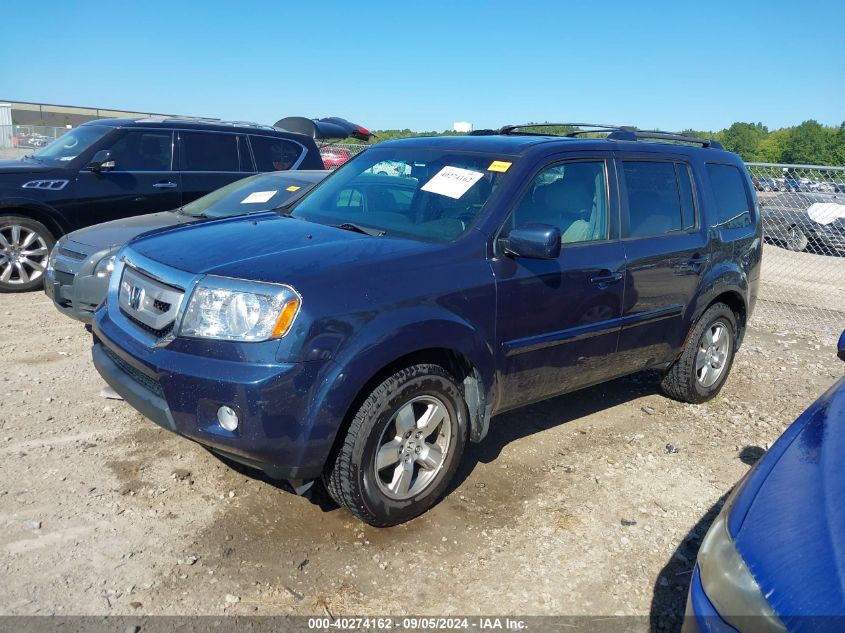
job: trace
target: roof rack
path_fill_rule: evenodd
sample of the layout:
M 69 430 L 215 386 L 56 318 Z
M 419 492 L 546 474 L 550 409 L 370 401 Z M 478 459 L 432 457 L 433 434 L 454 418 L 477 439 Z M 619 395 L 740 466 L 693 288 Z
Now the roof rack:
M 607 139 L 618 141 L 636 141 L 642 139 L 662 140 L 700 145 L 705 148 L 723 149 L 722 144 L 714 140 L 654 130 L 639 130 L 632 126 L 566 122 L 562 123 L 552 122 L 554 123 L 534 123 L 503 126 L 497 133 L 506 135 L 515 133 L 529 135 L 548 136 L 548 133 L 528 132 L 518 132 L 525 128 L 558 127 L 582 128 L 564 132 L 562 136 L 573 138 L 583 134 L 600 133 L 607 133 Z M 488 133 L 485 129 L 482 133 Z

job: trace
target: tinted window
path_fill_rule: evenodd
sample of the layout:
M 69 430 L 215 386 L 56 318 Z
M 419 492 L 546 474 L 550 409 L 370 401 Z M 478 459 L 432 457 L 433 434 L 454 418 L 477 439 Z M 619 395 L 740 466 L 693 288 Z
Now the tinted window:
M 167 171 L 171 170 L 172 144 L 172 132 L 139 131 L 126 131 L 110 148 L 115 165 L 115 169 L 119 171 Z
M 260 136 L 251 136 L 250 140 L 258 172 L 280 171 L 291 169 L 298 159 L 302 151 L 301 146 L 283 139 Z
M 513 226 L 541 223 L 556 226 L 561 230 L 561 243 L 573 243 L 608 239 L 608 213 L 607 209 L 604 161 L 565 163 L 545 169 L 536 176 L 530 189 L 514 211 L 511 221 Z
M 750 225 L 751 221 L 749 203 L 744 183 L 744 178 L 739 169 L 731 165 L 707 164 L 707 168 L 712 187 L 717 209 L 717 221 L 720 225 L 724 224 L 726 228 L 736 228 Z
M 640 237 L 661 235 L 668 232 L 680 230 L 683 226 L 680 194 L 674 162 L 622 161 L 622 169 L 627 189 L 628 209 L 627 221 L 622 234 L 627 237 Z
M 180 132 L 181 142 L 181 157 L 180 161 L 182 170 L 187 171 L 209 171 L 236 172 L 240 171 L 237 135 L 228 134 L 197 132 Z
M 692 185 L 690 169 L 686 164 L 677 163 L 676 167 L 680 192 L 682 216 L 682 224 L 684 229 L 694 228 L 696 223 L 696 219 L 695 215 L 696 209 L 693 186 Z

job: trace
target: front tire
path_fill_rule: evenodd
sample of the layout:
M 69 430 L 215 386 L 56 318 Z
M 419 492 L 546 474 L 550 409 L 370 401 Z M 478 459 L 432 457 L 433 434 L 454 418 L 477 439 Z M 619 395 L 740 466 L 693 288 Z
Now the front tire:
M 360 407 L 352 420 L 336 458 L 324 475 L 325 486 L 332 498 L 366 523 L 379 527 L 395 525 L 412 519 L 428 510 L 442 495 L 455 473 L 467 440 L 467 409 L 461 391 L 453 376 L 442 367 L 432 364 L 418 364 L 396 372 L 373 390 Z
M 41 223 L 23 216 L 7 215 L 0 217 L 0 292 L 5 293 L 25 292 L 37 289 L 42 287 L 50 251 L 55 243 L 55 236 Z
M 786 245 L 789 250 L 796 252 L 804 252 L 809 244 L 809 240 L 805 233 L 797 226 L 792 225 L 788 230 L 786 238 Z
M 697 404 L 705 402 L 715 397 L 721 389 L 730 371 L 735 353 L 738 329 L 736 315 L 725 303 L 715 303 L 706 310 L 694 328 L 681 355 L 665 375 L 661 384 L 664 391 L 669 397 L 684 402 Z

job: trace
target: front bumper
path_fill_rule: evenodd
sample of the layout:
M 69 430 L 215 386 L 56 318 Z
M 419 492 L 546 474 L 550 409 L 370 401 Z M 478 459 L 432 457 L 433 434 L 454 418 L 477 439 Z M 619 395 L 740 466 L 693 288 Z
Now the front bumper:
M 698 565 L 696 564 L 690 585 L 686 610 L 682 627 L 682 633 L 739 633 L 736 629 L 723 620 L 705 593 L 701 581 Z
M 300 363 L 261 364 L 228 360 L 173 351 L 163 347 L 146 347 L 125 333 L 109 319 L 107 310 L 99 310 L 94 321 L 94 342 L 92 353 L 95 366 L 106 382 L 132 406 L 155 423 L 201 444 L 234 460 L 262 470 L 273 478 L 292 480 L 312 479 L 320 476 L 336 430 L 316 424 L 312 410 L 331 361 L 319 360 Z M 224 405 L 235 409 L 241 423 L 235 431 L 226 431 L 217 423 L 217 410 Z
M 90 325 L 92 323 L 94 314 L 98 306 L 106 296 L 109 282 L 108 278 L 104 278 L 93 275 L 75 274 L 54 269 L 48 271 L 44 279 L 44 287 L 45 293 L 53 302 L 56 308 L 64 315 Z

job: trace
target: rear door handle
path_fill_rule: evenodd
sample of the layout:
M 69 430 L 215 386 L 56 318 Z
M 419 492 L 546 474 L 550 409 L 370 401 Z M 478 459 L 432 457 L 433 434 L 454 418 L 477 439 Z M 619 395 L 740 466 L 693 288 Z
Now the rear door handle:
M 177 187 L 177 183 L 171 182 L 158 182 L 160 183 L 156 183 L 152 186 L 155 188 L 162 189 L 173 189 Z
M 601 274 L 590 278 L 590 282 L 603 289 L 611 285 L 620 281 L 624 278 L 624 274 L 621 272 L 611 272 L 606 270 L 601 272 Z

